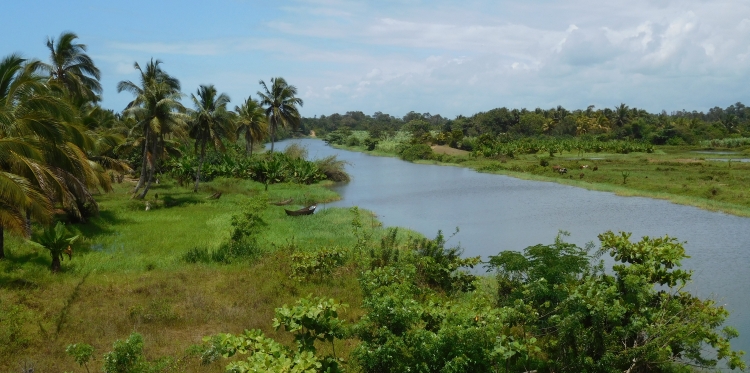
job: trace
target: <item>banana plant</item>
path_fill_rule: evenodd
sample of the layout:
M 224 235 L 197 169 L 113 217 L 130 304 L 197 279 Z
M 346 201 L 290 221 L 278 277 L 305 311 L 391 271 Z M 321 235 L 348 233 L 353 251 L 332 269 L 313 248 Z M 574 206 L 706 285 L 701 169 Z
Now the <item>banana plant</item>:
M 68 231 L 63 223 L 57 222 L 56 226 L 46 228 L 42 234 L 37 238 L 36 242 L 48 250 L 49 250 L 52 257 L 51 270 L 53 272 L 59 272 L 61 266 L 61 262 L 63 254 L 67 254 L 71 260 L 72 258 L 72 246 L 78 239 L 80 235 L 74 235 Z

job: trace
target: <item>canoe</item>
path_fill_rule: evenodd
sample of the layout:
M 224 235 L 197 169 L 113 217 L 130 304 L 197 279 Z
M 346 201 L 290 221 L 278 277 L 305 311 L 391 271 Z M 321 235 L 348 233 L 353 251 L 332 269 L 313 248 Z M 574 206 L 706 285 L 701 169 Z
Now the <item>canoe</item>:
M 290 199 L 280 201 L 278 202 L 273 202 L 270 204 L 278 206 L 288 205 L 292 203 L 293 202 L 293 198 L 288 198 Z
M 312 206 L 305 207 L 301 209 L 297 210 L 289 210 L 285 209 L 286 214 L 289 216 L 293 216 L 308 215 L 313 214 L 317 206 L 315 205 L 310 205 Z

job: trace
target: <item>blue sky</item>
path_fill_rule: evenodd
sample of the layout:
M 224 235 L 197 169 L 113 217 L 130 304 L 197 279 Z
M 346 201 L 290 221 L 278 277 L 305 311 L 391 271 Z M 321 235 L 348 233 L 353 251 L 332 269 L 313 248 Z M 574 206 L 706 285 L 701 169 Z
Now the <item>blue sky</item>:
M 1 25 L 0 55 L 18 52 L 29 58 L 47 59 L 46 39 L 68 29 L 77 33 L 102 71 L 103 106 L 120 111 L 132 97 L 127 93 L 116 93 L 116 83 L 137 78 L 132 64 L 154 58 L 162 60 L 164 69 L 179 79 L 186 94 L 194 93 L 200 84 L 214 84 L 219 91 L 228 93 L 235 105 L 249 96 L 257 97 L 258 81 L 281 75 L 297 88 L 305 104 L 301 111 L 306 116 L 358 110 L 371 114 L 378 111 L 400 116 L 412 110 L 453 117 L 501 107 L 551 108 L 560 104 L 570 109 L 613 107 L 622 103 L 652 111 L 699 110 L 740 102 L 750 103 L 750 2 L 734 0 L 628 0 L 504 1 L 500 0 L 432 1 L 407 0 L 353 1 L 320 0 L 258 1 L 230 0 L 201 1 L 133 0 L 126 2 L 82 1 L 28 1 L 3 5 L 8 14 Z

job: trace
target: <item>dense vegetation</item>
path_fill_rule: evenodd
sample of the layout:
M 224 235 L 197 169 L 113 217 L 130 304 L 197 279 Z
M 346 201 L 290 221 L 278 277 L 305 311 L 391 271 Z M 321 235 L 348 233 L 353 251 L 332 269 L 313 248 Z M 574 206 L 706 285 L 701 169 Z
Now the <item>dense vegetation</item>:
M 622 104 L 614 108 L 596 108 L 591 106 L 584 110 L 570 110 L 560 107 L 546 110 L 539 108 L 533 110 L 500 108 L 474 114 L 468 117 L 461 115 L 452 120 L 441 116 L 411 112 L 400 118 L 379 112 L 371 116 L 360 112 L 352 112 L 302 119 L 303 130 L 313 130 L 320 136 L 339 130 L 349 131 L 356 130 L 368 131 L 375 140 L 402 130 L 412 132 L 418 137 L 425 133 L 432 131 L 438 134 L 435 138 L 437 142 L 474 151 L 471 145 L 461 143 L 465 138 L 478 138 L 483 135 L 501 140 L 534 137 L 560 137 L 564 138 L 588 136 L 601 140 L 626 139 L 643 141 L 655 145 L 697 144 L 703 140 L 750 136 L 750 108 L 738 102 L 725 108 L 715 107 L 706 112 L 688 111 L 652 113 Z
M 100 73 L 75 34 L 66 32 L 48 41 L 49 63 L 9 55 L 0 61 L 0 370 L 80 371 L 100 368 L 106 373 L 211 371 L 366 372 L 672 372 L 721 366 L 745 369 L 742 353 L 733 351 L 729 342 L 738 332 L 722 325 L 728 315 L 724 308 L 683 291 L 692 274 L 679 268 L 685 254 L 681 244 L 671 237 L 630 240 L 629 234 L 602 233 L 598 252 L 566 243 L 562 234 L 553 244 L 528 247 L 523 253 L 504 251 L 482 263 L 480 258 L 467 258 L 439 232 L 433 240 L 394 228 L 385 229 L 359 209 L 324 209 L 312 216 L 290 217 L 272 201 L 304 206 L 338 198 L 323 183 L 349 180 L 338 159 L 308 160 L 305 148 L 290 146 L 283 152 L 272 152 L 275 139 L 299 128 L 327 133 L 328 142 L 397 154 L 406 160 L 433 159 L 435 145 L 462 149 L 473 156 L 447 155 L 461 162 L 486 161 L 489 168 L 533 159 L 541 174 L 561 153 L 655 153 L 654 144 L 706 141 L 728 147 L 747 146 L 748 112 L 740 103 L 720 112 L 653 115 L 622 105 L 615 110 L 495 110 L 453 120 L 412 112 L 401 120 L 385 114 L 301 118 L 296 88 L 279 76 L 261 84 L 257 102 L 250 97 L 230 111 L 229 98 L 212 85 L 201 85 L 190 98 L 193 108 L 184 107 L 180 81 L 163 70 L 158 59 L 135 65 L 139 80 L 119 82 L 118 91 L 134 95 L 128 107 L 118 113 L 100 108 Z M 254 152 L 255 144 L 271 138 L 271 152 Z M 607 253 L 618 264 L 606 269 L 597 259 Z M 492 275 L 479 276 L 475 270 L 486 268 Z

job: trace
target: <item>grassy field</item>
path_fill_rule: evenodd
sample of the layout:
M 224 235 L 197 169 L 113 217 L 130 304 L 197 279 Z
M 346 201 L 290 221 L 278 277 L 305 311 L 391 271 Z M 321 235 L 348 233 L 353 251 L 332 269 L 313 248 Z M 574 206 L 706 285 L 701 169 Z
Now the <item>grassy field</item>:
M 310 251 L 337 246 L 347 248 L 357 243 L 352 226 L 353 213 L 346 209 L 321 209 L 313 216 L 287 217 L 282 207 L 269 206 L 262 215 L 268 225 L 257 239 L 263 252 L 259 258 L 224 264 L 190 264 L 183 260 L 184 253 L 195 247 L 216 248 L 229 237 L 231 217 L 241 211 L 243 204 L 253 197 L 265 194 L 262 184 L 247 181 L 216 180 L 206 184 L 198 194 L 165 182 L 155 187 L 147 197 L 150 210 L 145 211 L 146 201 L 129 200 L 129 184 L 117 185 L 114 193 L 99 196 L 101 214 L 86 224 L 73 226 L 86 238 L 75 248 L 72 260 L 64 259 L 61 273 L 53 274 L 49 272 L 50 259 L 47 251 L 12 236 L 6 244 L 8 259 L 0 262 L 0 372 L 15 372 L 32 365 L 38 372 L 84 371 L 64 352 L 67 344 L 83 342 L 93 345 L 97 359 L 89 368 L 100 370 L 102 354 L 111 350 L 112 343 L 136 331 L 144 335 L 146 356 L 151 359 L 166 356 L 177 358 L 173 371 L 223 371 L 226 362 L 201 367 L 195 358 L 185 355 L 189 345 L 201 343 L 202 337 L 221 332 L 239 333 L 245 329 L 260 328 L 270 337 L 292 343 L 288 333 L 275 333 L 271 325 L 274 309 L 309 294 L 334 298 L 352 306 L 341 316 L 352 321 L 360 315 L 361 296 L 354 265 L 339 267 L 333 275 L 317 281 L 300 282 L 290 279 L 290 252 Z M 289 184 L 270 185 L 267 197 L 271 202 L 293 197 L 298 206 L 338 199 L 337 195 L 321 185 L 304 186 Z M 367 224 L 364 228 L 376 239 L 383 233 L 381 228 Z M 345 356 L 352 346 L 342 345 L 335 348 Z M 215 192 L 224 193 L 219 200 L 205 198 Z
M 467 167 L 483 172 L 502 174 L 525 179 L 554 182 L 595 190 L 607 191 L 626 196 L 639 196 L 669 200 L 676 203 L 695 206 L 703 209 L 750 217 L 750 162 L 746 162 L 750 157 L 750 147 L 736 147 L 724 150 L 732 154 L 710 153 L 705 146 L 683 147 L 660 146 L 652 153 L 634 153 L 624 154 L 564 152 L 551 158 L 546 154 L 523 154 L 510 158 L 506 157 L 486 158 L 459 152 L 446 153 L 445 146 L 433 148 L 436 159 L 416 161 L 420 163 Z M 336 146 L 345 150 L 360 151 L 379 156 L 395 156 L 394 139 L 388 139 L 385 146 L 380 145 L 373 151 L 366 151 L 360 146 Z M 554 170 L 554 165 L 567 168 L 567 173 L 561 174 Z M 548 164 L 543 167 L 544 159 Z

